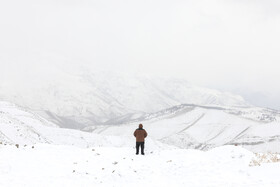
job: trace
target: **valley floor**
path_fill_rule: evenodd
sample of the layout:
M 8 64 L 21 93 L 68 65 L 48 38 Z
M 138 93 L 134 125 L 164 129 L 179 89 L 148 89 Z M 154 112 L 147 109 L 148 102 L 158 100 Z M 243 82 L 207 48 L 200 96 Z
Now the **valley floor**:
M 280 163 L 261 164 L 261 166 L 249 166 L 254 156 L 254 154 L 240 147 L 230 146 L 219 147 L 206 152 L 195 150 L 178 149 L 158 150 L 152 151 L 147 149 L 145 156 L 134 154 L 135 150 L 131 148 L 117 148 L 103 147 L 81 148 L 73 146 L 40 144 L 36 144 L 33 149 L 31 145 L 17 147 L 13 145 L 0 145 L 0 186 L 6 187 L 29 186 L 27 187 L 60 186 L 68 187 L 73 186 L 78 187 L 82 186 L 86 187 L 91 186 L 118 186 L 122 187 L 139 186 L 163 186 L 220 187 L 251 187 L 280 187 L 280 181 L 279 174 L 280 172 Z

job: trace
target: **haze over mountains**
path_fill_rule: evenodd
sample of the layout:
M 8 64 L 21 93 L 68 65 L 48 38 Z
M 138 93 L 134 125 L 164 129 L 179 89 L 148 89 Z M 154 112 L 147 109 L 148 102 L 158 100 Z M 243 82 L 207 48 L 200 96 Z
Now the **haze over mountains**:
M 116 142 L 130 142 L 132 132 L 138 123 L 144 123 L 150 132 L 151 141 L 167 144 L 182 148 L 193 148 L 206 150 L 213 147 L 230 144 L 240 144 L 253 151 L 276 151 L 280 141 L 278 136 L 279 112 L 275 110 L 255 107 L 244 100 L 241 96 L 210 89 L 198 87 L 182 79 L 165 78 L 119 73 L 115 71 L 85 68 L 79 66 L 49 66 L 45 63 L 42 69 L 36 68 L 32 71 L 28 72 L 26 77 L 20 77 L 2 76 L 2 81 L 8 84 L 1 84 L 0 94 L 1 100 L 14 103 L 44 118 L 61 127 L 78 129 L 95 133 L 93 140 L 89 134 L 81 135 L 84 140 L 83 145 L 96 141 L 100 142 L 108 136 L 119 137 L 127 137 Z M 78 133 L 57 128 L 38 128 L 35 133 L 21 123 L 17 125 L 24 133 L 17 133 L 14 142 L 18 140 L 21 134 L 25 137 L 20 140 L 26 142 L 64 142 L 58 137 L 79 137 Z M 75 138 L 65 142 L 80 142 L 80 138 Z M 37 134 L 46 139 L 39 140 Z M 57 132 L 54 138 L 51 132 Z M 14 139 L 3 133 L 9 139 Z
M 78 142 L 84 145 L 95 145 L 90 142 L 99 142 L 111 145 L 111 138 L 106 137 L 113 137 L 121 145 L 128 145 L 123 142 L 131 142 L 131 133 L 139 123 L 144 123 L 150 132 L 152 145 L 166 144 L 182 148 L 193 148 L 205 150 L 216 146 L 236 144 L 241 145 L 253 151 L 278 151 L 279 137 L 279 111 L 256 107 L 247 102 L 240 96 L 225 92 L 221 92 L 216 90 L 198 87 L 182 79 L 153 77 L 129 73 L 125 74 L 114 71 L 88 68 L 78 65 L 65 66 L 59 63 L 55 66 L 48 66 L 46 62 L 30 71 L 28 66 L 17 71 L 27 71 L 26 76 L 14 76 L 8 72 L 1 75 L 3 84 L 0 85 L 0 100 L 16 104 L 42 117 L 63 128 L 72 128 L 94 133 L 93 135 L 57 128 L 39 128 L 34 131 L 20 123 L 16 127 L 6 126 L 17 132 L 16 128 L 25 129 L 14 137 L 9 137 L 4 128 L 2 134 L 14 143 L 18 141 L 23 142 L 63 143 Z M 58 137 L 77 137 L 66 142 Z M 54 137 L 51 132 L 56 132 Z M 81 141 L 79 136 L 83 137 Z
M 71 128 L 81 128 L 88 126 L 99 125 L 129 115 L 142 115 L 146 113 L 151 113 L 182 104 L 210 105 L 225 106 L 250 106 L 241 96 L 228 93 L 224 93 L 219 91 L 195 86 L 182 79 L 164 78 L 135 75 L 123 74 L 113 71 L 99 71 L 82 68 L 70 69 L 64 69 L 57 66 L 52 67 L 44 66 L 46 69 L 33 72 L 28 72 L 27 77 L 21 77 L 12 79 L 4 78 L 3 82 L 7 81 L 7 84 L 0 84 L 0 98 L 30 109 L 52 121 L 62 127 Z

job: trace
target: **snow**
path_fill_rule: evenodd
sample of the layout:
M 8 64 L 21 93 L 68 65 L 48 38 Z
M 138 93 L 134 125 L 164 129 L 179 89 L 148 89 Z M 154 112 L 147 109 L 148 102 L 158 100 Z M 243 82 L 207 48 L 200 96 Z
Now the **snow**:
M 143 123 L 149 135 L 147 140 L 153 149 L 160 149 L 168 144 L 170 147 L 191 148 L 206 150 L 217 146 L 238 144 L 254 152 L 280 152 L 279 122 L 275 121 L 266 123 L 249 119 L 233 114 L 228 113 L 227 110 L 194 106 L 183 107 L 178 110 L 166 110 L 147 117 L 140 121 L 137 120 L 127 124 L 115 125 L 94 126 L 91 133 L 70 129 L 59 128 L 54 124 L 37 115 L 15 105 L 1 101 L 0 106 L 0 141 L 9 144 L 28 144 L 45 143 L 61 145 L 73 145 L 81 147 L 98 146 L 108 146 L 122 147 L 135 144 L 131 138 L 132 134 L 139 123 Z
M 135 154 L 135 139 L 132 134 L 137 126 L 136 122 L 112 126 L 95 126 L 93 133 L 61 128 L 39 116 L 13 104 L 5 102 L 0 102 L 0 186 L 10 186 L 14 187 L 29 186 L 122 186 L 181 186 L 204 187 L 210 186 L 221 187 L 227 186 L 238 187 L 258 186 L 275 187 L 280 185 L 280 180 L 278 176 L 280 168 L 279 159 L 274 159 L 275 163 L 269 163 L 272 159 L 266 158 L 264 164 L 262 156 L 257 157 L 254 153 L 248 150 L 259 151 L 279 150 L 279 142 L 275 136 L 279 133 L 278 122 L 263 123 L 237 116 L 220 109 L 201 107 L 179 107 L 179 110 L 171 110 L 167 112 L 160 112 L 147 118 L 143 124 L 149 135 L 145 143 L 145 156 Z M 236 142 L 240 141 L 249 145 L 237 146 L 223 145 L 237 135 Z M 204 151 L 199 150 L 205 148 L 207 141 L 213 144 Z M 258 141 L 269 142 L 258 145 Z M 189 149 L 193 147 L 198 150 Z
M 267 124 L 266 124 L 259 126 L 257 126 L 257 127 L 253 129 L 251 133 L 256 135 L 259 136 L 279 136 L 280 134 L 280 128 L 279 123 L 275 122 Z
M 0 164 L 0 186 L 11 186 L 15 187 L 20 186 L 70 186 L 139 186 L 188 186 L 197 187 L 218 186 L 247 187 L 254 186 L 279 187 L 280 181 L 278 175 L 280 171 L 279 163 L 264 164 L 260 166 L 250 167 L 249 164 L 253 157 L 253 153 L 239 147 L 231 146 L 225 146 L 213 149 L 207 152 L 195 150 L 177 149 L 169 149 L 155 150 L 149 149 L 149 144 L 146 145 L 147 149 L 145 156 L 139 155 L 134 155 L 135 150 L 131 147 L 124 147 L 120 148 L 112 147 L 100 147 L 80 148 L 75 146 L 57 145 L 38 144 L 33 147 L 29 146 L 16 148 L 15 146 L 5 145 L 0 145 L 0 153 L 1 157 Z
M 233 114 L 228 112 L 228 108 L 220 108 L 200 106 L 188 106 L 176 110 L 169 109 L 165 114 L 164 111 L 155 114 L 148 117 L 120 125 L 108 126 L 95 126 L 92 130 L 93 132 L 101 135 L 120 136 L 123 134 L 130 134 L 135 128 L 137 124 L 142 123 L 149 133 L 151 138 L 166 144 L 183 148 L 193 148 L 205 150 L 215 147 L 225 145 L 232 145 L 237 144 L 255 152 L 280 152 L 280 125 L 279 121 L 264 122 L 256 117 L 262 114 L 257 107 L 255 110 L 251 109 L 234 108 L 234 110 L 238 110 L 242 112 L 242 115 Z M 243 117 L 248 115 L 251 114 L 251 118 Z M 254 111 L 254 114 L 249 112 L 247 111 Z
M 134 145 L 134 140 L 131 138 L 133 131 L 127 134 L 121 134 L 120 136 L 112 135 L 102 135 L 95 133 L 84 132 L 82 131 L 70 129 L 59 128 L 54 124 L 37 115 L 33 114 L 28 111 L 21 108 L 15 105 L 5 102 L 0 102 L 0 142 L 7 144 L 31 145 L 38 143 L 43 143 L 61 145 L 74 145 L 80 147 L 99 146 L 112 147 L 110 146 L 119 147 L 126 147 L 130 145 Z M 151 148 L 156 149 L 161 149 L 163 146 L 168 147 L 173 147 L 171 146 L 167 146 L 156 140 L 147 137 L 147 142 L 149 142 Z

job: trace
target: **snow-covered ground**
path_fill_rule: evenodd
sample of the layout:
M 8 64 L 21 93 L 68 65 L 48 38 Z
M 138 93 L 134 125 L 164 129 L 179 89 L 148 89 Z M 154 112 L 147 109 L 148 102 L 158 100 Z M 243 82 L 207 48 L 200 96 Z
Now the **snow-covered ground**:
M 64 129 L 25 109 L 6 102 L 0 102 L 0 186 L 8 187 L 35 186 L 118 186 L 183 186 L 202 187 L 213 186 L 254 187 L 258 186 L 275 187 L 280 186 L 280 180 L 278 176 L 280 169 L 279 154 L 270 154 L 270 156 L 257 155 L 239 146 L 223 145 L 224 141 L 236 137 L 236 132 L 246 143 L 252 143 L 252 147 L 256 148 L 254 138 L 268 138 L 278 134 L 278 113 L 275 117 L 275 121 L 269 122 L 257 122 L 249 118 L 245 119 L 220 109 L 199 107 L 183 107 L 179 110 L 173 110 L 149 116 L 144 121 L 144 125 L 149 135 L 146 141 L 145 156 L 135 155 L 135 140 L 132 134 L 138 123 L 125 124 L 114 126 L 97 126 L 92 133 L 69 129 Z M 215 148 L 204 151 L 189 149 L 183 149 L 186 142 L 192 143 L 198 140 L 203 141 L 214 136 L 210 142 L 215 142 Z M 268 139 L 269 144 L 275 151 L 279 146 L 279 141 Z M 244 131 L 248 126 L 250 130 Z
M 75 146 L 69 146 L 40 144 L 33 147 L 29 146 L 16 148 L 16 146 L 5 145 L 0 145 L 0 186 L 20 187 L 25 186 L 32 187 L 69 186 L 107 186 L 111 187 L 116 186 L 122 187 L 137 186 L 168 186 L 217 187 L 280 187 L 280 181 L 279 175 L 280 169 L 280 163 L 273 163 L 261 164 L 261 166 L 249 166 L 254 156 L 254 154 L 242 148 L 233 146 L 225 146 L 213 149 L 206 152 L 196 150 L 176 149 L 151 150 L 147 144 L 146 156 L 134 154 L 135 150 L 127 147 L 120 148 L 112 147 L 101 147 L 79 148 Z

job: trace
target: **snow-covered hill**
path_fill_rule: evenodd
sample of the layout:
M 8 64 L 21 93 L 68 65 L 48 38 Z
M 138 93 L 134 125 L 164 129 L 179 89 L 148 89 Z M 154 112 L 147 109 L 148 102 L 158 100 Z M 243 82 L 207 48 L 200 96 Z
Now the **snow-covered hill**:
M 0 102 L 0 141 L 3 142 L 12 143 L 12 139 L 16 138 L 17 139 L 21 142 L 21 141 L 25 142 L 26 140 L 27 142 L 26 137 L 31 140 L 34 139 L 34 141 L 41 141 L 42 137 L 33 129 L 37 126 L 56 128 L 57 126 L 41 117 L 28 111 L 13 104 L 12 104 L 5 102 Z
M 132 134 L 139 123 L 143 123 L 145 128 L 148 132 L 149 136 L 147 140 L 148 149 L 159 149 L 166 146 L 168 147 L 191 148 L 203 150 L 224 145 L 233 145 L 237 144 L 255 152 L 280 152 L 280 124 L 279 122 L 280 116 L 279 112 L 273 110 L 258 108 L 219 107 L 191 105 L 181 105 L 150 114 L 144 114 L 140 116 L 133 116 L 136 118 L 124 124 L 97 125 L 83 129 L 88 132 L 61 128 L 39 116 L 17 106 L 6 102 L 0 102 L 0 142 L 11 144 L 32 144 L 41 143 L 75 145 L 84 147 L 93 146 L 133 147 L 135 143 Z
M 134 137 L 131 136 L 131 133 L 120 136 L 109 136 L 101 135 L 94 133 L 83 132 L 78 130 L 67 129 L 61 128 L 39 116 L 13 104 L 5 102 L 0 102 L 0 142 L 3 144 L 19 144 L 20 146 L 27 145 L 31 145 L 41 143 L 51 144 L 66 145 L 73 145 L 81 147 L 98 146 L 107 147 L 105 146 L 113 147 L 128 147 L 132 148 L 135 144 Z M 166 146 L 158 141 L 149 138 L 147 141 L 150 144 L 149 149 L 153 150 L 159 149 Z
M 1 122 L 0 131 L 0 141 L 8 143 L 30 144 L 39 143 L 64 144 L 70 145 L 89 146 L 97 145 L 106 146 L 114 145 L 118 147 L 125 146 L 130 147 L 134 147 L 134 140 L 132 134 L 138 123 L 142 122 L 149 133 L 149 137 L 148 141 L 151 147 L 162 147 L 161 143 L 183 148 L 207 149 L 223 145 L 232 144 L 236 144 L 241 145 L 253 151 L 263 152 L 272 151 L 274 152 L 279 151 L 280 137 L 279 120 L 280 116 L 279 112 L 271 110 L 259 108 L 237 108 L 227 107 L 229 108 L 189 105 L 181 105 L 174 107 L 155 113 L 149 114 L 145 114 L 125 124 L 105 125 L 100 125 L 86 128 L 85 130 L 93 132 L 91 133 L 59 128 L 54 124 L 39 116 L 14 105 L 4 102 L 0 102 L 0 118 Z
M 137 124 L 142 123 L 152 138 L 167 144 L 184 148 L 192 148 L 206 150 L 210 148 L 229 144 L 234 145 L 234 144 L 241 145 L 250 150 L 258 152 L 264 152 L 269 151 L 276 152 L 280 152 L 280 112 L 268 109 L 252 107 L 217 107 L 209 106 L 187 105 L 181 105 L 151 114 L 146 114 L 137 118 L 126 124 L 117 124 L 113 126 L 110 125 L 96 126 L 83 129 L 89 131 L 104 135 L 113 135 L 120 136 L 123 134 L 130 134 L 137 126 Z
M 63 127 L 70 128 L 81 128 L 87 126 L 102 124 L 112 122 L 117 118 L 154 112 L 185 103 L 203 105 L 236 106 L 249 106 L 242 97 L 228 93 L 225 93 L 215 90 L 203 88 L 192 85 L 184 80 L 168 78 L 159 78 L 134 75 L 125 75 L 112 71 L 94 70 L 78 67 L 72 69 L 69 67 L 50 67 L 46 66 L 42 71 L 35 69 L 34 72 L 29 72 L 28 76 L 24 77 L 9 77 L 9 74 L 0 78 L 0 94 L 0 98 L 30 109 L 40 115 Z

